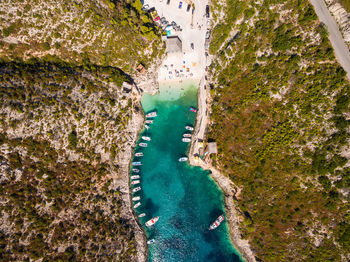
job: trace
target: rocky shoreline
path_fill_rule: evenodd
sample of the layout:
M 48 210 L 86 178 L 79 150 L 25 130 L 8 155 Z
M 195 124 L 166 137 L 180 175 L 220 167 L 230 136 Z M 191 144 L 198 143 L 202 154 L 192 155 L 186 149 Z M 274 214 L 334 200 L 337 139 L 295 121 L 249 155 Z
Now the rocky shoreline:
M 133 154 L 139 135 L 143 128 L 145 117 L 142 110 L 141 101 L 142 94 L 146 92 L 154 95 L 158 90 L 158 84 L 156 79 L 157 75 L 156 73 L 147 73 L 134 79 L 134 84 L 132 88 L 132 107 L 133 113 L 132 121 L 127 128 L 127 133 L 129 133 L 130 143 L 124 148 L 124 155 L 127 156 L 122 162 L 121 173 L 127 175 L 124 175 L 120 178 L 122 186 L 123 200 L 128 209 L 125 213 L 130 214 L 125 216 L 131 221 L 135 234 L 137 257 L 137 262 L 146 262 L 148 257 L 148 249 L 146 233 L 139 221 L 132 207 L 132 200 L 131 187 L 129 181 L 129 172 L 131 163 L 133 158 Z M 150 69 L 149 72 L 157 72 L 157 67 Z
M 231 241 L 241 254 L 244 259 L 249 262 L 256 262 L 256 257 L 248 241 L 243 239 L 239 227 L 240 223 L 244 220 L 241 212 L 235 205 L 233 201 L 239 191 L 237 187 L 229 178 L 222 174 L 215 168 L 210 163 L 206 163 L 199 158 L 199 160 L 194 160 L 194 153 L 196 146 L 197 148 L 196 142 L 192 142 L 189 152 L 189 160 L 191 165 L 198 166 L 211 172 L 211 177 L 224 193 L 226 217 L 229 227 Z M 198 138 L 202 139 L 202 137 L 198 137 L 201 129 L 204 136 L 206 131 L 208 120 L 208 115 L 202 113 L 197 115 L 196 124 L 192 141 L 197 141 Z M 203 78 L 199 85 L 198 94 L 198 103 L 199 107 L 203 112 L 207 112 L 210 107 L 210 103 L 207 92 L 203 92 L 205 84 Z

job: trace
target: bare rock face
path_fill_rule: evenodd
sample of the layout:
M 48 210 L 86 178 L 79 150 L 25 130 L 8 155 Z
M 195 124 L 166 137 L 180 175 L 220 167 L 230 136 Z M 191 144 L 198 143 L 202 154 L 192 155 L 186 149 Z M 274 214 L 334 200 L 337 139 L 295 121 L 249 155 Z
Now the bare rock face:
M 330 12 L 331 12 L 339 26 L 342 34 L 345 41 L 348 45 L 350 48 L 350 15 L 344 8 L 341 4 L 334 0 L 325 0 L 326 3 Z

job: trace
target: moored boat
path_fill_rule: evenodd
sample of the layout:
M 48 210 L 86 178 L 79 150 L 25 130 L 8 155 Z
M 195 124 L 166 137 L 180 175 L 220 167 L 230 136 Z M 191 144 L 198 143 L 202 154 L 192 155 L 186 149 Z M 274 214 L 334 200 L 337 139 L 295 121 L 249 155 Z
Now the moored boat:
M 140 170 L 136 168 L 133 168 L 132 171 L 136 173 L 139 173 Z
M 191 142 L 191 139 L 189 138 L 182 138 L 182 142 L 187 142 L 185 143 Z
M 151 141 L 151 137 L 146 136 L 142 136 L 141 138 L 146 141 Z
M 133 185 L 135 185 L 140 183 L 140 180 L 135 180 L 130 183 Z
M 140 196 L 136 196 L 131 199 L 134 201 L 139 201 L 141 199 Z
M 137 192 L 141 190 L 141 187 L 137 187 L 132 190 L 133 192 Z
M 135 153 L 136 158 L 137 157 L 139 157 L 143 156 L 143 153 L 142 152 L 139 152 Z
M 145 125 L 145 127 L 148 131 L 150 127 L 147 125 Z
M 134 208 L 138 208 L 137 207 L 141 206 L 141 203 L 139 202 L 135 204 L 134 207 Z
M 146 222 L 145 225 L 149 227 L 150 226 L 154 225 L 159 219 L 159 216 L 157 216 L 153 218 Z
M 152 244 L 156 241 L 153 239 L 151 239 L 147 241 L 147 244 Z
M 151 120 L 148 119 L 144 121 L 146 122 L 144 123 L 151 124 L 153 123 L 153 120 Z
M 146 214 L 144 213 L 140 214 L 138 217 L 140 218 L 146 216 Z
M 194 129 L 193 127 L 189 126 L 185 126 L 185 129 L 191 131 L 195 130 Z
M 180 162 L 184 162 L 188 160 L 188 157 L 181 157 L 181 159 L 180 157 L 178 161 Z
M 149 145 L 146 143 L 139 143 L 139 146 L 143 147 L 147 147 Z
M 197 109 L 193 107 L 190 107 L 190 111 L 193 112 L 197 112 Z
M 154 112 L 151 112 L 147 114 L 146 113 L 146 117 L 156 117 L 157 116 L 157 112 L 156 111 L 152 111 Z
M 183 137 L 191 138 L 193 136 L 190 134 L 183 134 Z
M 131 178 L 132 180 L 137 179 L 141 178 L 140 177 L 139 175 L 135 175 L 131 176 Z
M 140 166 L 143 164 L 141 162 L 137 161 L 136 162 L 132 162 L 132 165 L 135 166 Z
M 214 221 L 215 222 L 211 224 L 209 228 L 209 230 L 212 230 L 217 228 L 224 220 L 224 216 L 222 215 L 221 215 Z

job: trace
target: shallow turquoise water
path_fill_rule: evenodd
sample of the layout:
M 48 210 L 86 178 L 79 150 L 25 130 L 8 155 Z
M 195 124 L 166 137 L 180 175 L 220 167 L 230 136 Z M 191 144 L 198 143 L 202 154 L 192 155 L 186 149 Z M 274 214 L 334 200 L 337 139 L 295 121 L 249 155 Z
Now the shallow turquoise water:
M 160 216 L 159 221 L 150 228 L 144 226 L 149 239 L 155 239 L 155 243 L 149 246 L 149 261 L 221 261 L 242 261 L 238 253 L 230 242 L 226 220 L 215 230 L 209 231 L 208 227 L 220 214 L 224 213 L 224 201 L 222 192 L 210 177 L 208 172 L 196 167 L 190 166 L 186 163 L 178 163 L 178 158 L 187 154 L 189 144 L 181 141 L 186 125 L 195 125 L 195 113 L 189 112 L 189 107 L 197 105 L 197 88 L 192 84 L 188 83 L 178 87 L 160 87 L 160 93 L 154 96 L 144 95 L 142 99 L 142 105 L 145 112 L 157 110 L 158 114 L 149 130 L 143 130 L 140 136 L 149 135 L 152 139 L 146 148 L 137 147 L 134 152 L 144 152 L 144 156 L 140 158 L 135 157 L 134 161 L 143 161 L 140 170 L 142 191 L 133 194 L 133 196 L 141 196 L 141 206 L 135 209 L 137 214 L 146 213 L 145 217 L 139 219 L 143 226 L 146 221 L 155 216 Z

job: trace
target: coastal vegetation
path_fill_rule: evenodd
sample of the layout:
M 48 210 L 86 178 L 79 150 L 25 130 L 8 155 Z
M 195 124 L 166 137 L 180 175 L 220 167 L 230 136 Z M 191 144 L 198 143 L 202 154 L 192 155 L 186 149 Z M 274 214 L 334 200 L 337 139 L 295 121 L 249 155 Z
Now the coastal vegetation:
M 350 86 L 345 73 L 336 60 L 325 28 L 319 21 L 310 3 L 305 0 L 265 0 L 260 2 L 228 0 L 211 2 L 215 22 L 209 51 L 215 58 L 210 68 L 212 106 L 211 119 L 208 138 L 217 140 L 219 155 L 212 157 L 212 163 L 229 176 L 242 191 L 234 201 L 242 214 L 241 232 L 250 242 L 258 258 L 264 261 L 346 261 L 350 258 L 349 235 L 350 218 L 348 189 L 350 185 L 349 148 L 349 122 Z
M 140 0 L 125 0 L 121 1 L 109 0 L 91 0 L 87 1 L 79 0 L 61 0 L 57 1 L 37 0 L 33 1 L 11 0 L 0 1 L 0 57 L 7 58 L 11 60 L 20 57 L 25 60 L 31 57 L 42 57 L 49 54 L 58 56 L 61 60 L 82 64 L 88 60 L 94 64 L 118 67 L 127 72 L 132 73 L 134 68 L 139 62 L 143 62 L 146 67 L 162 55 L 163 49 L 159 30 L 153 22 L 148 13 L 141 10 L 142 5 Z
M 94 0 L 82 1 L 6 0 L 0 2 L 0 200 L 0 251 L 0 261 L 132 261 L 136 261 L 135 222 L 124 200 L 128 197 L 120 190 L 129 186 L 124 171 L 129 164 L 125 156 L 130 150 L 130 143 L 136 136 L 133 121 L 135 100 L 132 76 L 137 76 L 136 65 L 141 62 L 146 68 L 162 56 L 164 50 L 159 31 L 148 14 L 141 10 L 141 0 Z M 124 88 L 123 82 L 131 84 Z
M 128 139 L 127 128 L 132 117 L 131 98 L 118 84 L 124 81 L 128 81 L 128 77 L 115 68 L 96 66 L 76 66 L 63 62 L 53 62 L 33 59 L 26 62 L 0 62 L 0 163 L 0 194 L 1 204 L 0 257 L 2 261 L 26 260 L 63 261 L 98 261 L 102 260 L 121 261 L 134 261 L 136 253 L 136 245 L 134 235 L 134 228 L 115 179 L 119 176 L 118 165 L 122 165 L 120 152 L 124 150 Z
M 340 2 L 344 8 L 345 8 L 347 12 L 350 12 L 350 0 L 340 0 Z

